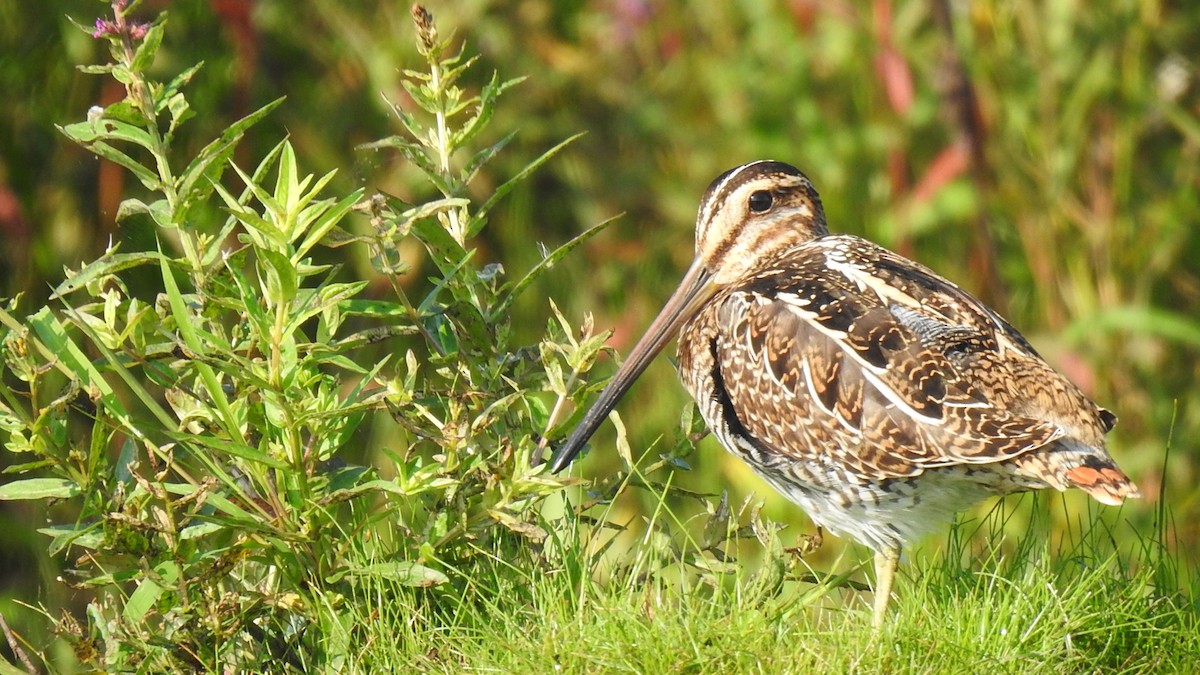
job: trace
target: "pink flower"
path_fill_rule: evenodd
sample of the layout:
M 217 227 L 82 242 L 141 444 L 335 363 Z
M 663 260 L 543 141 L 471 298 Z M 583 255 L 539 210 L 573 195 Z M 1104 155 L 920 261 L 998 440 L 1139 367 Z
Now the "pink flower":
M 108 20 L 97 18 L 95 22 L 95 29 L 92 33 L 92 38 L 101 38 L 113 35 L 119 35 L 119 30 L 116 23 Z
M 138 41 L 145 37 L 149 28 L 148 24 L 141 22 L 126 21 L 120 17 L 115 21 L 99 18 L 95 20 L 95 28 L 91 34 L 93 38 L 103 38 L 127 34 L 132 41 Z

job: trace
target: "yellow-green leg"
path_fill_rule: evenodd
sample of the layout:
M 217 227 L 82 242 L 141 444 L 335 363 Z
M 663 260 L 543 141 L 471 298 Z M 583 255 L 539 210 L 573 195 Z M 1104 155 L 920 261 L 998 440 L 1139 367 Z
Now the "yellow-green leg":
M 887 606 L 889 602 L 900 554 L 900 547 L 894 547 L 875 552 L 875 565 L 876 581 L 874 593 L 874 608 L 873 627 L 875 631 L 881 630 L 885 622 Z

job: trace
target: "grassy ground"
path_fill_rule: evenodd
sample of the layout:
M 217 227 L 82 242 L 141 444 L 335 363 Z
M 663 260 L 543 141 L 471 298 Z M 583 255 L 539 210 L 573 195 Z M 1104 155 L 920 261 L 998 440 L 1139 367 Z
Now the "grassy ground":
M 578 573 L 590 567 L 582 541 L 550 546 L 521 560 L 492 560 L 493 568 L 462 580 L 457 595 L 378 586 L 367 589 L 355 606 L 364 613 L 355 624 L 353 641 L 360 646 L 346 662 L 351 671 L 504 672 L 756 673 L 853 672 L 1185 672 L 1200 660 L 1200 617 L 1195 590 L 1180 591 L 1197 580 L 1182 558 L 1170 556 L 1152 539 L 1131 551 L 1114 551 L 1113 532 L 1122 522 L 1118 514 L 1093 512 L 1077 528 L 1052 544 L 1039 517 L 1002 503 L 979 521 L 958 523 L 948 534 L 920 548 L 905 563 L 887 627 L 878 635 L 870 629 L 870 595 L 852 558 L 870 555 L 861 549 L 846 557 L 832 581 L 766 534 L 767 558 L 763 564 L 731 566 L 724 575 L 680 560 L 696 561 L 694 540 L 681 547 L 646 545 L 598 576 Z M 1017 518 L 1030 535 L 1013 541 L 1001 534 Z

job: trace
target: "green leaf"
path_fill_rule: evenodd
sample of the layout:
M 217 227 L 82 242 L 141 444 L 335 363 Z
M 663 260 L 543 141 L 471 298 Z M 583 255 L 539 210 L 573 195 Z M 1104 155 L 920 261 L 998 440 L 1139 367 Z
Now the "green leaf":
M 500 510 L 493 509 L 488 512 L 491 517 L 499 522 L 512 531 L 525 537 L 538 544 L 540 544 L 547 539 L 548 534 L 544 529 L 526 521 L 517 518 L 511 514 Z
M 440 107 L 434 94 L 431 88 L 427 85 L 406 79 L 401 82 L 402 85 L 416 104 L 423 110 L 432 114 L 439 112 Z
M 446 229 L 437 218 L 422 218 L 413 223 L 411 231 L 427 249 L 434 263 L 443 277 L 448 277 L 461 267 L 468 256 L 467 252 Z
M 198 538 L 212 533 L 226 529 L 223 524 L 212 522 L 205 522 L 184 527 L 180 531 L 180 539 L 185 540 Z
M 388 301 L 361 299 L 352 299 L 340 302 L 340 310 L 343 314 L 382 319 L 408 319 L 410 315 L 408 310 L 402 305 L 393 301 Z
M 268 307 L 290 304 L 296 297 L 299 283 L 295 267 L 290 260 L 278 252 L 268 249 L 259 249 L 256 253 L 258 257 L 258 268 L 260 279 L 265 287 L 266 301 Z
M 249 318 L 254 337 L 261 343 L 266 344 L 270 339 L 272 324 L 261 302 L 262 298 L 261 292 L 245 277 L 238 265 L 233 264 L 232 260 L 226 260 L 226 268 L 235 282 L 241 302 L 241 307 Z
M 470 184 L 474 179 L 481 168 L 497 154 L 515 137 L 517 132 L 515 131 L 504 137 L 494 144 L 475 153 L 462 172 L 465 177 L 464 183 Z
M 149 215 L 158 226 L 165 229 L 170 229 L 176 227 L 170 208 L 170 204 L 163 198 L 147 204 L 137 199 L 130 198 L 122 201 L 118 208 L 115 218 L 119 223 L 132 215 L 141 214 Z
M 162 110 L 163 104 L 169 105 L 181 88 L 187 85 L 198 71 L 204 66 L 204 62 L 202 61 L 185 70 L 176 76 L 168 83 L 164 87 L 162 91 L 162 102 L 160 102 L 159 113 Z
M 622 421 L 618 412 L 614 410 L 610 413 L 609 418 L 616 432 L 616 438 L 615 443 L 618 454 L 622 460 L 626 469 L 632 470 L 634 466 L 634 461 L 631 448 L 623 421 Z
M 344 355 L 334 353 L 327 356 L 320 354 L 314 355 L 318 363 L 326 363 L 357 374 L 365 374 L 369 371 Z
M 79 319 L 75 310 L 67 304 L 66 311 L 75 318 L 75 325 L 88 337 L 128 388 L 156 418 L 161 426 L 168 429 L 173 423 L 173 419 L 150 393 L 146 389 L 143 382 L 135 377 L 125 365 L 124 361 L 111 351 L 88 326 L 87 322 Z M 141 430 L 141 426 L 133 423 L 128 414 L 124 412 L 124 407 L 111 388 L 91 363 L 87 362 L 86 374 L 100 391 L 104 402 L 109 411 L 117 418 L 132 436 L 144 442 L 147 440 Z M 69 342 L 64 349 L 79 349 Z M 154 364 L 146 364 L 149 372 L 153 372 Z M 73 372 L 67 366 L 62 365 L 63 372 Z M 163 351 L 168 352 L 175 350 L 173 345 Z M 75 364 L 72 358 L 68 363 Z
M 146 577 L 140 582 L 137 588 L 129 597 L 122 612 L 122 617 L 126 620 L 138 624 L 147 614 L 161 596 L 165 589 L 156 579 Z M 165 561 L 154 567 L 154 571 L 164 584 L 173 584 L 179 577 L 179 567 L 172 561 Z
M 282 147 L 278 162 L 278 167 L 275 187 L 270 196 L 269 200 L 256 192 L 256 196 L 270 209 L 279 214 L 295 212 L 294 206 L 298 205 L 303 186 L 298 180 L 298 170 L 294 150 L 289 141 L 285 139 L 281 142 Z M 249 179 L 243 176 L 252 190 L 256 188 Z M 311 176 L 304 178 L 304 184 L 310 180 Z M 285 235 L 291 234 L 284 228 Z M 280 223 L 281 227 L 288 224 Z
M 449 579 L 445 574 L 437 570 L 412 562 L 385 562 L 359 566 L 350 566 L 338 571 L 328 580 L 332 583 L 347 575 L 352 576 L 373 578 L 393 581 L 405 586 L 424 587 L 430 587 L 446 583 Z
M 256 124 L 285 100 L 281 97 L 232 124 L 219 136 L 203 148 L 196 156 L 176 181 L 176 187 L 185 208 L 195 202 L 206 198 L 211 191 L 214 184 L 218 182 L 237 144 L 247 129 Z
M 487 355 L 493 353 L 495 344 L 487 323 L 473 296 L 470 284 L 459 279 L 459 275 L 474 273 L 467 267 L 474 254 L 474 249 L 464 255 L 463 259 L 443 273 L 443 278 L 437 280 L 434 289 L 427 294 L 418 308 L 422 316 L 427 317 L 426 324 L 429 333 L 440 338 L 440 344 L 447 355 L 459 350 L 457 345 L 459 338 L 465 339 L 473 351 Z M 452 300 L 446 301 L 441 297 L 445 291 L 449 291 Z M 446 238 L 453 241 L 447 233 Z
M 253 178 L 248 175 L 239 167 L 235 164 L 231 164 L 234 170 L 244 182 L 248 192 L 264 206 L 269 214 L 283 215 L 286 210 L 285 204 L 276 198 L 259 184 L 257 171 Z M 288 243 L 286 233 L 279 227 L 286 224 L 270 220 L 266 220 L 264 227 L 279 234 L 271 236 L 281 244 Z
M 583 132 L 575 134 L 551 148 L 527 165 L 514 176 L 496 188 L 494 192 L 476 213 L 467 232 L 468 236 L 473 236 L 482 228 L 485 222 L 484 217 L 499 200 L 503 198 L 534 171 L 568 145 L 583 136 Z
M 101 117 L 71 124 L 65 127 L 73 132 L 69 135 L 79 141 L 85 143 L 100 141 L 121 141 L 134 144 L 153 152 L 156 146 L 154 140 L 147 131 L 133 124 L 105 117 Z
M 116 67 L 114 64 L 106 64 L 102 65 L 81 65 L 77 66 L 77 70 L 82 73 L 88 74 L 107 75 L 111 75 Z M 85 29 L 90 34 L 93 29 Z
M 51 542 L 48 547 L 48 553 L 52 556 L 56 555 L 67 547 L 72 545 L 93 550 L 98 549 L 103 543 L 104 538 L 101 526 L 96 523 L 90 524 L 71 524 L 53 525 L 37 529 L 39 533 L 52 537 Z
M 360 149 L 371 149 L 376 150 L 391 147 L 399 150 L 404 157 L 414 164 L 433 185 L 440 192 L 444 195 L 455 193 L 451 185 L 442 175 L 439 168 L 424 145 L 411 141 L 400 136 L 392 136 L 381 140 L 356 146 Z
M 361 282 L 329 284 L 324 285 L 314 291 L 305 291 L 309 296 L 304 303 L 297 308 L 290 317 L 285 332 L 292 332 L 298 330 L 303 322 L 331 307 L 337 306 L 343 301 L 360 293 L 370 283 L 366 281 Z
M 127 98 L 111 104 L 102 109 L 101 117 L 107 119 L 116 120 L 140 127 L 145 123 L 145 114 Z
M 15 481 L 0 486 L 0 500 L 33 500 L 51 498 L 70 498 L 80 493 L 79 485 L 73 481 L 55 478 L 35 478 Z
M 492 321 L 497 321 L 502 317 L 506 316 L 514 300 L 543 273 L 550 269 L 560 260 L 577 247 L 605 229 L 620 216 L 615 216 L 593 226 L 546 256 L 540 261 L 521 279 L 510 290 L 492 313 Z
M 169 98 L 166 103 L 171 119 L 166 137 L 167 143 L 172 140 L 174 133 L 181 124 L 195 115 L 185 97 L 181 93 L 177 93 Z
M 464 52 L 461 48 L 458 53 L 451 57 L 441 59 L 440 64 L 442 71 L 441 77 L 443 89 L 453 88 L 450 86 L 458 80 L 461 75 L 478 61 L 481 56 L 475 55 L 463 60 Z
M 136 72 L 145 72 L 153 63 L 154 58 L 162 42 L 164 34 L 167 14 L 163 11 L 154 21 L 147 31 L 136 51 L 130 67 Z
M 160 260 L 160 270 L 171 309 L 179 333 L 187 347 L 196 355 L 202 356 L 206 353 L 205 344 L 201 340 L 171 271 L 164 256 Z M 230 405 L 227 397 L 213 369 L 206 363 L 196 359 L 195 366 L 200 375 L 209 396 L 216 405 L 225 431 L 229 438 L 244 443 L 244 436 Z
M 479 97 L 479 103 L 475 114 L 462 125 L 462 129 L 455 136 L 454 146 L 462 146 L 469 142 L 488 124 L 494 113 L 496 99 L 507 89 L 520 83 L 526 79 L 525 77 L 511 79 L 503 82 L 498 82 L 498 74 L 494 72 L 488 84 L 484 86 Z
M 225 203 L 228 211 L 232 216 L 236 223 L 240 223 L 245 231 L 245 236 L 240 238 L 247 240 L 257 249 L 270 250 L 282 249 L 285 244 L 284 236 L 275 225 L 262 217 L 219 184 L 214 184 L 213 187 Z
M 147 189 L 156 192 L 160 191 L 162 186 L 158 176 L 155 172 L 141 164 L 125 153 L 99 139 L 91 122 L 81 122 L 57 127 L 64 135 L 83 146 L 92 152 L 130 170 Z
M 276 469 L 288 469 L 288 464 L 246 444 L 204 434 L 194 434 L 162 430 L 164 435 L 178 442 L 199 445 L 217 453 L 227 454 Z
M 48 307 L 43 307 L 39 312 L 29 318 L 28 322 L 49 351 L 53 354 L 64 371 L 79 381 L 84 390 L 91 392 L 98 392 L 103 403 L 112 414 L 126 424 L 131 432 L 137 434 L 137 427 L 131 423 L 124 407 L 112 388 L 96 367 L 68 335 L 63 325 L 52 314 Z M 87 331 L 85 322 L 80 322 L 80 329 Z M 97 343 L 101 350 L 105 349 L 102 343 Z
M 365 191 L 360 188 L 327 209 L 311 224 L 305 237 L 292 256 L 293 263 L 299 264 L 301 260 L 317 243 L 321 241 L 332 228 L 338 224 L 362 197 Z
M 73 274 L 57 286 L 51 295 L 51 299 L 57 299 L 77 290 L 96 279 L 123 271 L 134 267 L 159 261 L 162 256 L 156 252 L 136 252 L 107 254 L 101 258 L 89 264 L 78 272 Z
M 6 659 L 0 658 L 0 675 L 27 675 L 27 671 L 16 667 L 7 661 Z

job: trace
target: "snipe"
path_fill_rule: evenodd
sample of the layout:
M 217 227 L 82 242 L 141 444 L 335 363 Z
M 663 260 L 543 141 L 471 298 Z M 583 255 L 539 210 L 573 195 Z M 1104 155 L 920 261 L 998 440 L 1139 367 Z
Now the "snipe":
M 1042 360 L 1026 340 L 1000 316 L 949 281 L 921 265 L 856 236 L 829 234 L 817 190 L 799 170 L 781 162 L 759 161 L 729 170 L 711 183 L 700 206 L 696 227 L 696 258 L 677 289 L 552 462 L 556 472 L 566 467 L 650 361 L 678 332 L 679 370 L 683 381 L 718 440 L 821 526 L 864 544 L 875 552 L 875 627 L 883 623 L 901 547 L 949 520 L 954 513 L 990 495 L 1046 488 L 1080 488 L 1104 504 L 1116 505 L 1140 493 L 1104 450 L 1104 437 L 1117 420 Z

